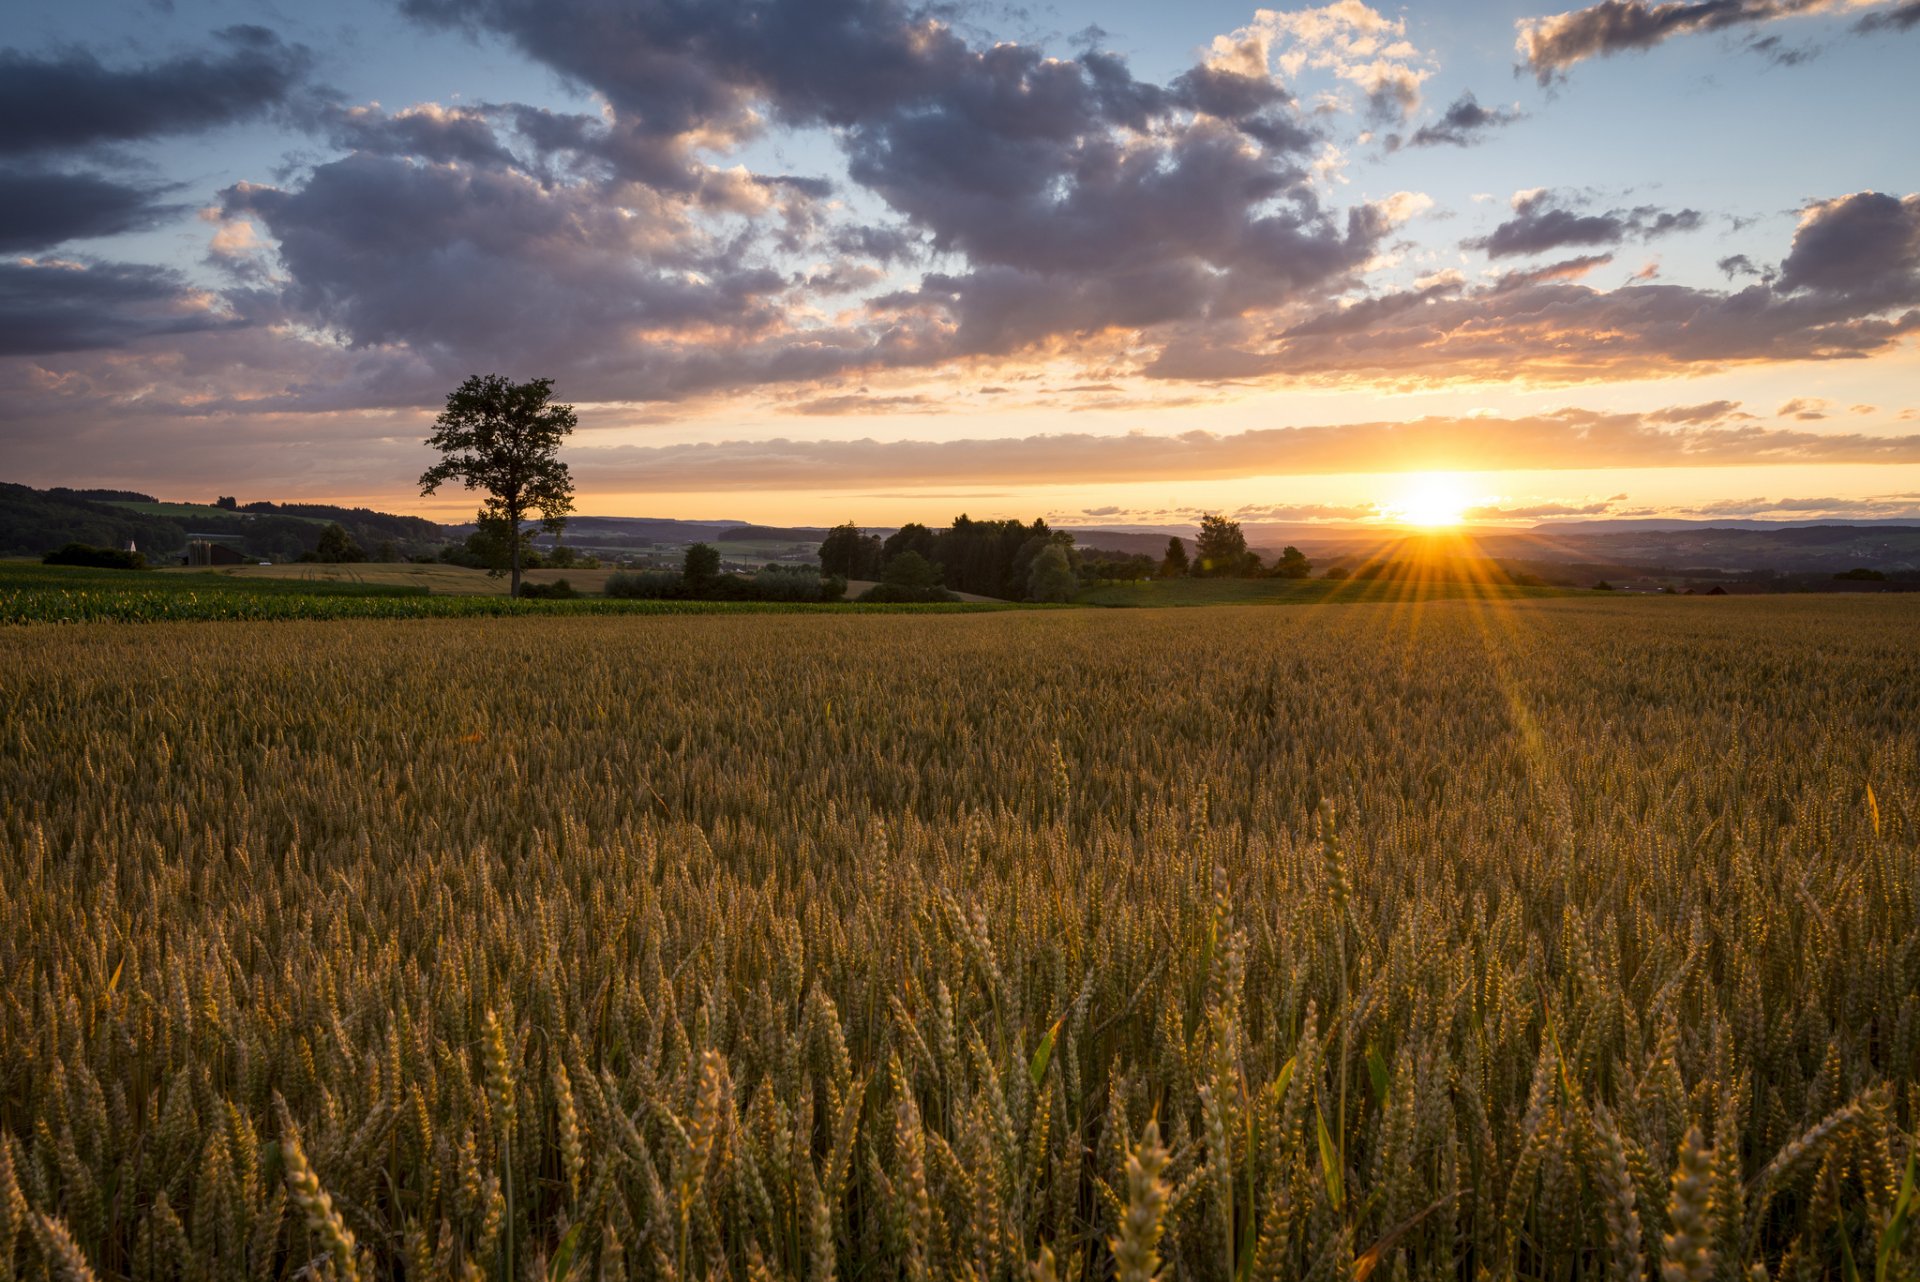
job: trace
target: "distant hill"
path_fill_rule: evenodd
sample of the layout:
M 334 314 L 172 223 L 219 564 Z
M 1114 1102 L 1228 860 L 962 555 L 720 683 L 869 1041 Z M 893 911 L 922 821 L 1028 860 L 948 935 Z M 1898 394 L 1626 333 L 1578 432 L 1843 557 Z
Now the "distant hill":
M 399 555 L 429 551 L 447 540 L 443 527 L 426 519 L 330 505 L 257 502 L 230 508 L 212 504 L 168 503 L 134 491 L 55 489 L 45 491 L 0 482 L 0 555 L 39 555 L 71 542 L 122 548 L 131 542 L 154 563 L 166 563 L 183 554 L 190 537 L 208 537 L 253 558 L 290 559 L 313 549 L 325 524 L 336 521 L 368 554 L 390 542 Z
M 185 547 L 185 532 L 175 523 L 81 496 L 93 492 L 66 490 L 41 491 L 25 486 L 0 482 L 0 556 L 40 555 L 71 542 L 121 549 L 131 542 L 144 551 L 150 548 L 171 551 Z
M 563 541 L 578 548 L 613 550 L 643 550 L 658 546 L 677 546 L 701 541 L 716 542 L 725 530 L 750 524 L 742 519 L 706 520 L 687 520 L 667 518 L 578 515 L 568 517 L 563 535 Z M 476 527 L 470 522 L 446 527 L 450 537 L 463 537 Z M 552 540 L 540 531 L 535 540 L 544 544 Z M 537 522 L 528 522 L 528 528 L 541 531 Z
M 767 541 L 820 543 L 827 535 L 828 529 L 824 527 L 787 527 L 746 524 L 727 528 L 718 535 L 721 542 L 750 542 Z
M 1913 518 L 1849 518 L 1843 522 L 1828 519 L 1786 520 L 1643 518 L 1623 518 L 1615 520 L 1578 520 L 1562 522 L 1544 522 L 1531 527 L 1532 531 L 1542 533 L 1585 533 L 1604 534 L 1722 530 L 1753 530 L 1770 531 L 1788 529 L 1874 527 L 1905 527 L 1920 528 L 1920 521 Z
M 1920 524 L 1803 524 L 1726 526 L 1694 524 L 1676 528 L 1616 527 L 1584 522 L 1579 530 L 1556 528 L 1480 536 L 1478 543 L 1492 555 L 1551 561 L 1608 563 L 1681 571 L 1701 570 L 1735 574 L 1836 572 L 1858 567 L 1895 572 L 1920 572 Z
M 1136 554 L 1150 555 L 1157 559 L 1166 553 L 1169 538 L 1179 535 L 1190 549 L 1197 530 L 1193 528 L 1177 530 L 1146 532 L 1127 530 L 1087 529 L 1068 527 L 1067 532 L 1073 535 L 1076 547 L 1082 550 L 1099 550 L 1131 555 Z

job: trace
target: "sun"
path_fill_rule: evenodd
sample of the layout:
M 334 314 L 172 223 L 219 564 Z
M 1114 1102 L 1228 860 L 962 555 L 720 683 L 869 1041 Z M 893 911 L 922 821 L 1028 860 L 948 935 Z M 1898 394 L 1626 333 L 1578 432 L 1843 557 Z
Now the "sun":
M 1470 503 L 1463 479 L 1458 474 L 1447 472 L 1413 474 L 1406 479 L 1398 502 L 1389 509 L 1403 523 L 1429 529 L 1459 526 Z

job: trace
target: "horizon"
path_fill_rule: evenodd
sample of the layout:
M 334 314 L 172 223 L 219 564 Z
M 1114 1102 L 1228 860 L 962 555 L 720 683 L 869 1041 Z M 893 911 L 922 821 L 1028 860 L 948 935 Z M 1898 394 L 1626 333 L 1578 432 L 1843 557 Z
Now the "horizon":
M 1256 538 L 1307 538 L 1313 535 L 1459 541 L 1502 535 L 1540 535 L 1559 530 L 1588 534 L 1618 530 L 1676 527 L 1700 530 L 1734 529 L 1755 530 L 1832 527 L 1920 529 L 1920 516 L 1835 517 L 1771 516 L 1670 517 L 1656 516 L 1557 516 L 1524 523 L 1480 520 L 1465 515 L 1443 520 L 1422 520 L 1383 514 L 1355 520 L 1234 520 Z M 828 531 L 841 522 L 769 521 L 745 513 L 729 517 L 587 510 L 571 512 L 563 521 L 644 521 L 689 525 Z M 1053 528 L 1071 533 L 1172 534 L 1199 528 L 1199 520 L 1147 522 L 1086 517 L 1057 519 L 1040 516 Z M 258 502 L 287 506 L 307 504 L 360 509 L 386 515 L 425 518 L 450 529 L 473 524 L 473 516 L 445 519 L 400 505 L 388 510 L 359 503 L 306 499 L 267 499 L 240 495 L 239 510 Z M 865 531 L 890 531 L 914 521 L 936 531 L 950 528 L 954 519 L 972 514 L 961 510 L 943 519 L 926 519 L 926 513 L 904 522 L 853 523 Z M 216 507 L 205 498 L 149 494 L 157 505 Z M 82 495 L 121 487 L 64 485 L 46 487 Z M 529 516 L 525 526 L 538 530 L 542 519 Z M 1006 519 L 999 513 L 978 519 Z
M 1886 128 L 1920 113 L 1914 0 L 1665 5 L 1243 4 L 916 8 L 893 0 L 781 0 L 673 14 L 640 4 L 612 25 L 589 0 L 352 0 L 316 20 L 251 3 L 82 1 L 33 13 L 10 30 L 0 115 L 0 475 L 25 484 L 336 503 L 459 523 L 474 506 L 464 491 L 417 495 L 433 413 L 467 373 L 551 376 L 582 422 L 565 447 L 584 513 L 745 510 L 755 524 L 891 526 L 964 512 L 1083 528 L 1191 523 L 1210 510 L 1252 525 L 1517 531 L 1587 521 L 1920 521 L 1920 182 Z

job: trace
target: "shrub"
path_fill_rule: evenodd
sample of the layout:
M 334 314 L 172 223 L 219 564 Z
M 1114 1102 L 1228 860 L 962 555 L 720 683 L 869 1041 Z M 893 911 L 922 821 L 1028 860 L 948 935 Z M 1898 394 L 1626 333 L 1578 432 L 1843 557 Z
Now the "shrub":
M 949 603 L 961 600 L 956 594 L 938 586 L 916 587 L 891 583 L 879 583 L 855 598 L 862 603 Z
M 831 601 L 843 599 L 846 579 L 836 576 L 824 576 L 811 567 L 765 565 L 760 568 L 750 582 L 754 590 L 754 599 L 772 601 Z
M 897 553 L 888 561 L 883 571 L 884 585 L 911 590 L 922 590 L 936 587 L 940 578 L 939 570 L 920 553 L 911 549 Z
M 642 570 L 629 572 L 618 572 L 609 576 L 603 590 L 606 596 L 618 598 L 667 600 L 672 599 L 688 599 L 691 594 L 682 575 L 671 571 Z
M 69 542 L 56 551 L 49 552 L 42 557 L 43 564 L 114 569 L 147 569 L 148 564 L 143 554 L 135 551 L 93 546 L 77 542 Z
M 619 572 L 608 577 L 604 590 L 607 596 L 640 599 L 723 601 L 812 602 L 843 600 L 846 581 L 836 576 L 821 576 L 810 567 L 765 566 L 751 578 L 719 572 L 694 582 L 682 574 L 666 571 Z
M 562 578 L 550 583 L 540 583 L 523 581 L 520 586 L 519 596 L 528 599 L 574 599 L 582 594 L 574 590 L 567 579 Z

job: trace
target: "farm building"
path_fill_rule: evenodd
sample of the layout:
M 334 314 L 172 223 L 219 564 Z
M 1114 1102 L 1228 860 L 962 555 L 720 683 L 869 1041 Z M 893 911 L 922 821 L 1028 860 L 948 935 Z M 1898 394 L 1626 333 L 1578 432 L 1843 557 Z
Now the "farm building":
M 189 535 L 185 563 L 190 566 L 217 566 L 246 564 L 249 558 L 240 552 L 216 542 L 209 536 Z

